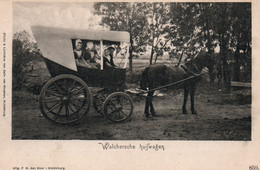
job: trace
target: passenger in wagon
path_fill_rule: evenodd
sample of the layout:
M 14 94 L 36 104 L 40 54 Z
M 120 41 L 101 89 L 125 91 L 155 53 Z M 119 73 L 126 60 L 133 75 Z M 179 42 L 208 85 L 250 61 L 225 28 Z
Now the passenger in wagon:
M 115 63 L 114 65 L 113 57 L 115 49 L 114 47 L 108 47 L 107 49 L 109 50 L 110 62 L 110 64 L 114 67 L 116 67 Z
M 79 66 L 89 68 L 93 68 L 97 69 L 98 68 L 98 64 L 94 61 L 96 63 L 91 63 L 94 62 L 90 59 L 92 59 L 91 55 L 92 55 L 90 51 L 85 50 L 85 52 L 82 48 L 83 44 L 81 40 L 79 39 L 78 38 L 75 42 L 74 57 L 75 57 L 76 65 Z
M 105 49 L 104 51 L 103 58 L 103 63 L 104 69 L 108 68 L 111 67 L 109 68 L 113 67 L 108 58 L 110 55 L 109 49 Z
M 75 42 L 74 56 L 75 58 L 76 64 L 77 66 L 86 67 L 88 68 L 91 67 L 87 62 L 85 59 L 86 51 L 85 53 L 82 49 L 82 41 L 79 39 L 78 38 Z
M 91 42 L 87 42 L 86 47 L 86 54 L 85 59 L 91 66 L 91 68 L 96 68 L 96 69 L 100 68 L 100 63 L 99 65 L 96 61 L 97 59 L 100 60 L 101 58 L 98 54 L 96 49 L 93 43 L 94 42 L 89 41 Z

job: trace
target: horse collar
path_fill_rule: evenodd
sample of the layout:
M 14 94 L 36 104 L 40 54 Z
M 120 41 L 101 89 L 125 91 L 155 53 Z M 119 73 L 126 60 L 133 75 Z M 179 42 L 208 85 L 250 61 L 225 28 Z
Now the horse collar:
M 192 62 L 192 64 L 193 66 L 196 71 L 196 72 L 200 72 L 200 71 L 196 63 L 194 62 Z
M 195 72 L 190 70 L 187 66 L 186 64 L 182 65 L 180 65 L 180 69 L 181 67 L 183 71 L 184 69 L 186 73 L 188 72 L 195 76 L 198 76 L 199 72 L 200 72 L 196 64 L 195 63 L 191 63 L 195 70 Z

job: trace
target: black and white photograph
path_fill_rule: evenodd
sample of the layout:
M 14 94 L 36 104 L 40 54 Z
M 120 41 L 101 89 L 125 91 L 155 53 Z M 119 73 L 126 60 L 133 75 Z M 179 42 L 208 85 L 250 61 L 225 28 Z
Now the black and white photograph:
M 182 2 L 13 2 L 12 69 L 12 140 L 163 140 L 172 141 L 176 140 L 187 141 L 252 141 L 252 115 L 251 111 L 252 97 L 251 87 L 252 79 L 252 11 L 251 2 L 196 2 L 192 3 Z

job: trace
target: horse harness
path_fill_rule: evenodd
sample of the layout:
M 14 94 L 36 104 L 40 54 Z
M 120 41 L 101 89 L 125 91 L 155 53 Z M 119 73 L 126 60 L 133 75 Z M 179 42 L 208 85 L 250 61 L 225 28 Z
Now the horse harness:
M 188 64 L 181 64 L 179 67 L 183 70 L 185 74 L 190 73 L 194 76 L 200 76 L 200 71 L 195 63 L 191 62 L 193 63 L 190 63 L 195 71 L 195 72 L 190 69 L 187 65 Z

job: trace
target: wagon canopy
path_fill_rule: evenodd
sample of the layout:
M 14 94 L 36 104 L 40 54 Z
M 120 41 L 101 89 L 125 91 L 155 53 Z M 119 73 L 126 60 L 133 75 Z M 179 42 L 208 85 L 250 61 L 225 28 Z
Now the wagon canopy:
M 35 39 L 44 57 L 63 66 L 72 70 L 77 71 L 77 69 L 75 61 L 73 52 L 73 48 L 71 40 L 74 39 L 82 39 L 98 41 L 104 40 L 106 41 L 121 42 L 130 43 L 130 36 L 128 32 L 118 31 L 88 31 L 81 29 L 73 29 L 61 28 L 41 26 L 32 26 L 32 31 Z

